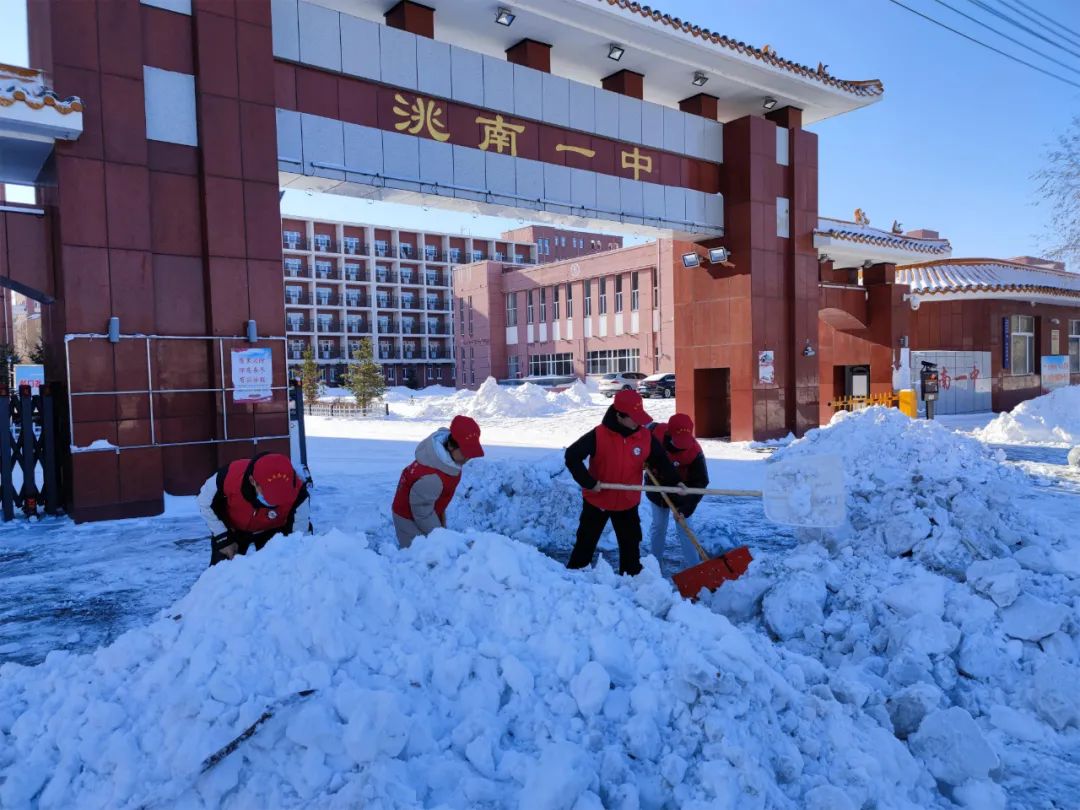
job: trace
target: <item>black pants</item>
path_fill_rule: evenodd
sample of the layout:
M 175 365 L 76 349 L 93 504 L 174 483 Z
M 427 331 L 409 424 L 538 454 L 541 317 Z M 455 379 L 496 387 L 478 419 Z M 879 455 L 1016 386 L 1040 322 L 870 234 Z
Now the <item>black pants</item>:
M 608 511 L 597 508 L 586 501 L 583 505 L 576 537 L 576 542 L 567 565 L 571 569 L 583 568 L 591 564 L 595 552 L 602 533 L 609 519 L 612 523 L 619 547 L 619 574 L 637 575 L 642 569 L 640 558 L 640 546 L 642 539 L 641 523 L 637 507 L 621 511 Z

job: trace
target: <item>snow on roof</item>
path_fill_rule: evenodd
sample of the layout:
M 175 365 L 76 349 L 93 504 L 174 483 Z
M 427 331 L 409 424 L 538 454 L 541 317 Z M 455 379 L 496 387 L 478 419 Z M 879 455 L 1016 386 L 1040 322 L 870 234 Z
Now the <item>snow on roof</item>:
M 918 237 L 902 233 L 896 233 L 844 220 L 828 218 L 821 218 L 815 233 L 832 239 L 933 255 L 946 256 L 951 252 L 951 244 L 947 239 Z
M 974 296 L 986 293 L 1026 293 L 1068 298 L 1080 298 L 1080 274 L 994 259 L 965 259 L 936 261 L 897 267 L 896 282 L 909 285 L 912 292 L 922 295 L 967 294 Z
M 49 106 L 62 115 L 84 111 L 81 99 L 77 97 L 62 98 L 46 86 L 44 74 L 40 71 L 0 64 L 0 107 L 10 107 L 19 102 L 34 110 L 40 110 Z
M 824 64 L 819 63 L 816 69 L 781 58 L 768 45 L 758 48 L 662 12 L 649 6 L 630 0 L 598 0 L 613 6 L 636 13 L 645 18 L 738 53 L 755 58 L 769 65 L 805 78 L 811 79 L 860 97 L 877 97 L 884 94 L 883 82 L 877 79 L 860 81 L 840 79 L 828 73 Z

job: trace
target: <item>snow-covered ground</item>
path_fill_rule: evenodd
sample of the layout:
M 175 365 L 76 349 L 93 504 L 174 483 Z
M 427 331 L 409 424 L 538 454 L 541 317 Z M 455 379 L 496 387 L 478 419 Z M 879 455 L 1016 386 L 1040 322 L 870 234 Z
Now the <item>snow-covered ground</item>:
M 756 499 L 706 499 L 692 521 L 707 549 L 746 543 L 756 558 L 747 575 L 694 605 L 679 599 L 650 563 L 637 580 L 619 579 L 604 561 L 587 573 L 564 571 L 580 501 L 561 464 L 561 449 L 598 422 L 608 401 L 584 392 L 559 395 L 502 389 L 473 393 L 392 391 L 390 419 L 308 419 L 316 539 L 274 542 L 262 552 L 206 572 L 207 544 L 189 499 L 173 499 L 161 518 L 76 528 L 63 521 L 0 527 L 0 661 L 16 662 L 0 667 L 0 807 L 705 807 L 1056 808 L 1080 806 L 1080 542 L 1080 474 L 1066 466 L 1067 447 L 986 445 L 972 437 L 993 415 L 916 422 L 879 409 L 845 418 L 799 442 L 766 447 L 703 441 L 714 486 L 760 488 L 768 465 L 820 452 L 845 458 L 849 524 L 841 531 L 795 530 L 770 524 Z M 453 408 L 479 415 L 488 457 L 470 464 L 449 517 L 450 528 L 401 553 L 394 545 L 388 503 L 417 441 L 446 422 Z M 281 698 L 305 688 L 318 691 L 274 716 L 243 746 L 204 777 L 198 764 Z M 660 420 L 672 414 L 673 403 L 655 400 L 646 406 Z M 601 543 L 604 559 L 614 560 L 611 540 Z

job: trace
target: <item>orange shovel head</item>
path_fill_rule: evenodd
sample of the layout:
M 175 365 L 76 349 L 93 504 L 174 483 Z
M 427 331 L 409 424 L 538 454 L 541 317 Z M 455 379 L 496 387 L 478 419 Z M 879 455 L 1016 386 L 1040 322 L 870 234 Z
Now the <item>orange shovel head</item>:
M 695 600 L 702 589 L 714 591 L 726 581 L 735 580 L 747 570 L 752 558 L 748 548 L 743 545 L 724 554 L 686 569 L 674 575 L 673 580 L 682 596 Z

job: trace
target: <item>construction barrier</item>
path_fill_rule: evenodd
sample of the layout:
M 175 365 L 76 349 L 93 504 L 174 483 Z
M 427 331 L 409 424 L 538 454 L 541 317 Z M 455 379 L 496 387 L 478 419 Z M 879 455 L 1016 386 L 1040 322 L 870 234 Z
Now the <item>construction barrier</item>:
M 917 418 L 917 403 L 915 391 L 911 389 L 906 389 L 896 393 L 873 394 L 866 396 L 850 396 L 840 397 L 827 404 L 836 411 L 853 411 L 875 406 L 890 407 L 895 407 L 911 418 Z

